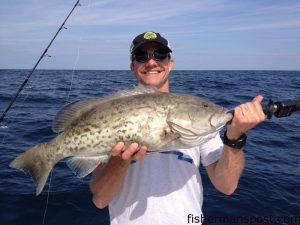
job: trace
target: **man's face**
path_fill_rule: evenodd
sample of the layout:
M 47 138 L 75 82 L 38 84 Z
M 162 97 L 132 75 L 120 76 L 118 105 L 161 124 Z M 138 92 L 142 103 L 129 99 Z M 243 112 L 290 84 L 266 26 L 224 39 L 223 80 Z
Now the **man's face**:
M 171 70 L 173 67 L 174 62 L 172 58 L 167 58 L 163 60 L 155 60 L 152 54 L 152 52 L 162 47 L 158 44 L 154 43 L 148 43 L 139 48 L 136 52 L 142 51 L 146 51 L 152 55 L 149 59 L 144 62 L 137 62 L 135 59 L 131 64 L 131 69 L 134 74 L 139 82 L 145 85 L 149 85 L 157 87 L 160 91 L 168 91 L 168 80 L 169 74 Z

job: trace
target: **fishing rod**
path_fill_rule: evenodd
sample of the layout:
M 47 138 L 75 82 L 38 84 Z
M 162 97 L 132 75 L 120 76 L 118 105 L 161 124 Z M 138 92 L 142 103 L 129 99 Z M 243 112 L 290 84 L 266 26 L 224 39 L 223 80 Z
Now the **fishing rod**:
M 79 2 L 81 1 L 79 0 L 77 0 L 77 1 L 68 15 L 61 25 L 56 33 L 46 48 L 36 63 L 33 68 L 27 76 L 22 84 L 18 90 L 15 95 L 12 99 L 7 107 L 2 114 L 0 118 L 0 122 L 1 124 L 5 116 L 10 109 L 13 104 L 16 100 L 18 96 L 23 89 L 26 84 L 40 62 L 43 59 L 47 52 L 50 47 L 54 41 L 61 30 L 63 29 L 66 22 L 77 6 L 80 6 Z
M 267 118 L 267 119 L 271 119 L 273 115 L 278 118 L 284 117 L 288 117 L 289 116 L 293 113 L 297 111 L 300 111 L 300 100 L 287 100 L 274 102 L 271 98 L 266 106 L 263 106 L 263 111 Z M 229 112 L 233 114 L 234 114 L 234 110 L 230 110 Z M 230 124 L 231 124 L 232 120 L 227 123 Z

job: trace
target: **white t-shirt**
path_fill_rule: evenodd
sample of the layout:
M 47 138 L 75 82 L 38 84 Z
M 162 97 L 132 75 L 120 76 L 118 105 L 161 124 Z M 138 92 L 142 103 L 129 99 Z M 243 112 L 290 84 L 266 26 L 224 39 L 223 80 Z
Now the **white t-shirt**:
M 223 144 L 218 133 L 215 138 L 198 147 L 149 154 L 140 160 L 131 164 L 125 177 L 123 185 L 118 195 L 112 201 L 109 205 L 110 219 L 112 225 L 124 225 L 128 224 L 133 225 L 179 225 L 188 224 L 188 215 L 202 216 L 203 190 L 201 176 L 199 172 L 200 161 L 205 166 L 215 162 L 220 158 L 223 148 Z

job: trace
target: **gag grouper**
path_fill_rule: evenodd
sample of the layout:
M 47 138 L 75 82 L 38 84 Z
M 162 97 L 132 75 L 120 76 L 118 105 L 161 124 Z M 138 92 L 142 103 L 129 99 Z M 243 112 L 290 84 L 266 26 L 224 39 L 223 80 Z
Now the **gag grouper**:
M 121 141 L 125 143 L 124 149 L 134 142 L 142 146 L 147 146 L 149 152 L 193 147 L 202 144 L 215 136 L 226 123 L 232 119 L 232 113 L 221 107 L 200 98 L 190 95 L 159 92 L 151 87 L 139 86 L 132 90 L 122 91 L 110 96 L 99 99 L 93 99 L 78 101 L 70 104 L 61 109 L 56 118 L 52 129 L 60 134 L 50 142 L 38 144 L 20 155 L 10 163 L 11 167 L 19 169 L 29 173 L 37 184 L 36 195 L 40 194 L 47 180 L 49 173 L 57 162 L 65 158 L 70 157 L 66 164 L 81 178 L 89 174 L 100 164 L 106 163 L 111 155 L 111 150 L 117 142 Z

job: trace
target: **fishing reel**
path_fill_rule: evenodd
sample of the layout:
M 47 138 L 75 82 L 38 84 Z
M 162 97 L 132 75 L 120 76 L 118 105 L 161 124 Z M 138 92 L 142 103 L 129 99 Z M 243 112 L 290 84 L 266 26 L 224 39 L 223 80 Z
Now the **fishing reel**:
M 266 115 L 268 119 L 271 119 L 273 115 L 279 118 L 281 117 L 285 117 L 290 116 L 293 112 L 298 111 L 300 110 L 300 102 L 298 101 L 289 100 L 274 102 L 270 99 L 267 106 L 266 107 L 265 106 L 263 110 Z

